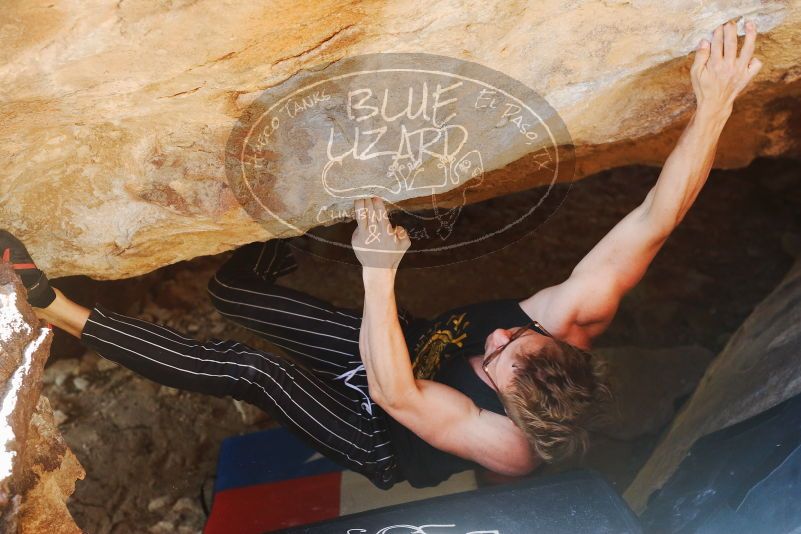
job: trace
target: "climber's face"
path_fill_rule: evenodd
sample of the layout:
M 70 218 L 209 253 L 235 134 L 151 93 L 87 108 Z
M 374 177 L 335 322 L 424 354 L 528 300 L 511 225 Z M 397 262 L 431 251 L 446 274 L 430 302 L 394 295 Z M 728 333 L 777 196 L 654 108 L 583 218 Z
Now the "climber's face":
M 495 329 L 485 340 L 485 354 L 482 367 L 496 391 L 503 392 L 508 391 L 524 357 L 535 357 L 544 345 L 550 342 L 550 334 L 535 321 L 528 325 L 509 329 Z

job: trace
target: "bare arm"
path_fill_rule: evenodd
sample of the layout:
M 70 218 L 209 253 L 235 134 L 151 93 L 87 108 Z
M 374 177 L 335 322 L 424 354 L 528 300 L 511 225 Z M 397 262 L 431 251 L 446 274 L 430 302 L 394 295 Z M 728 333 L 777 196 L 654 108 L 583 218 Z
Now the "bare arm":
M 380 231 L 384 251 L 364 246 L 368 226 L 363 219 L 354 235 L 354 248 L 362 264 L 365 292 L 364 311 L 360 333 L 360 351 L 367 375 L 370 397 L 392 417 L 434 447 L 477 463 L 495 472 L 511 475 L 520 475 L 530 472 L 536 465 L 524 435 L 509 418 L 479 409 L 469 398 L 453 388 L 432 381 L 415 379 L 408 351 L 398 319 L 394 290 L 394 282 L 397 265 L 408 246 L 408 237 L 393 239 L 394 231 L 383 217 L 383 205 L 378 201 L 357 201 L 357 207 L 374 202 L 364 209 L 371 218 L 375 213 L 384 226 Z
M 697 107 L 664 166 L 656 183 L 641 204 L 625 217 L 579 262 L 565 282 L 542 290 L 520 304 L 526 313 L 552 327 L 555 334 L 572 343 L 588 348 L 592 338 L 603 332 L 611 322 L 623 296 L 641 280 L 651 262 L 670 234 L 682 220 L 696 199 L 710 172 L 719 138 L 732 109 L 734 99 L 761 67 L 758 59 L 752 59 L 756 30 L 748 26 L 741 56 L 737 58 L 737 39 L 734 24 L 728 24 L 716 29 L 711 46 L 703 40 L 697 51 L 691 74 L 692 82 L 697 100 Z

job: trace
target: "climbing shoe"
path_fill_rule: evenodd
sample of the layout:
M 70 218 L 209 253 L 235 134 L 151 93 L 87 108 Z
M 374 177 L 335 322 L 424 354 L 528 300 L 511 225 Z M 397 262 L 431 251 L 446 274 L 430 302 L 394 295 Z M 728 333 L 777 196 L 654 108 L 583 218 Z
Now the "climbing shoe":
M 23 243 L 6 230 L 0 230 L 0 250 L 2 254 L 2 262 L 10 264 L 20 277 L 27 291 L 27 300 L 32 307 L 45 308 L 55 300 L 56 295 L 44 273 L 38 269 Z

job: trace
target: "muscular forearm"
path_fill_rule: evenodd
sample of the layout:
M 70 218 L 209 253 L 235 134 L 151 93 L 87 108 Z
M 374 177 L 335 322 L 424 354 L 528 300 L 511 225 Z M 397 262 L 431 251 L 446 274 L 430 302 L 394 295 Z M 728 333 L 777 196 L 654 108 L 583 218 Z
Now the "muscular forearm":
M 416 386 L 408 351 L 398 318 L 394 290 L 395 271 L 389 269 L 364 267 L 363 274 L 365 293 L 364 308 L 360 336 L 360 348 L 367 375 L 370 394 L 374 402 L 384 407 L 395 406 L 416 390 Z
M 697 109 L 679 139 L 676 146 L 667 159 L 655 186 L 649 193 L 644 204 L 645 210 L 654 227 L 662 229 L 665 234 L 669 234 L 681 221 L 694 202 L 707 179 L 713 163 L 719 138 L 730 113 L 728 109 L 717 110 Z

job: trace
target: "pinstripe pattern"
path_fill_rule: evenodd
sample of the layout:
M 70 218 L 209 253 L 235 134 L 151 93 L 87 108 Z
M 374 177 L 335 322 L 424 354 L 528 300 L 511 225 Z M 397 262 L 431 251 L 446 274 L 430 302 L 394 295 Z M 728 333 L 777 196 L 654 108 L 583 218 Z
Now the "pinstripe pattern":
M 293 360 L 253 348 L 232 340 L 195 341 L 170 328 L 112 312 L 98 305 L 93 308 L 80 339 L 99 354 L 159 383 L 176 388 L 246 401 L 268 412 L 318 451 L 348 468 L 364 474 L 379 488 L 388 488 L 401 478 L 389 435 L 386 414 L 369 400 L 366 375 L 361 364 L 358 345 L 361 311 L 337 308 L 303 293 L 272 284 L 277 276 L 293 271 L 296 266 L 285 242 L 275 240 L 240 247 L 208 283 L 208 290 L 212 301 L 221 314 L 257 333 L 288 352 Z M 401 314 L 402 323 L 408 324 L 410 317 L 404 310 Z

